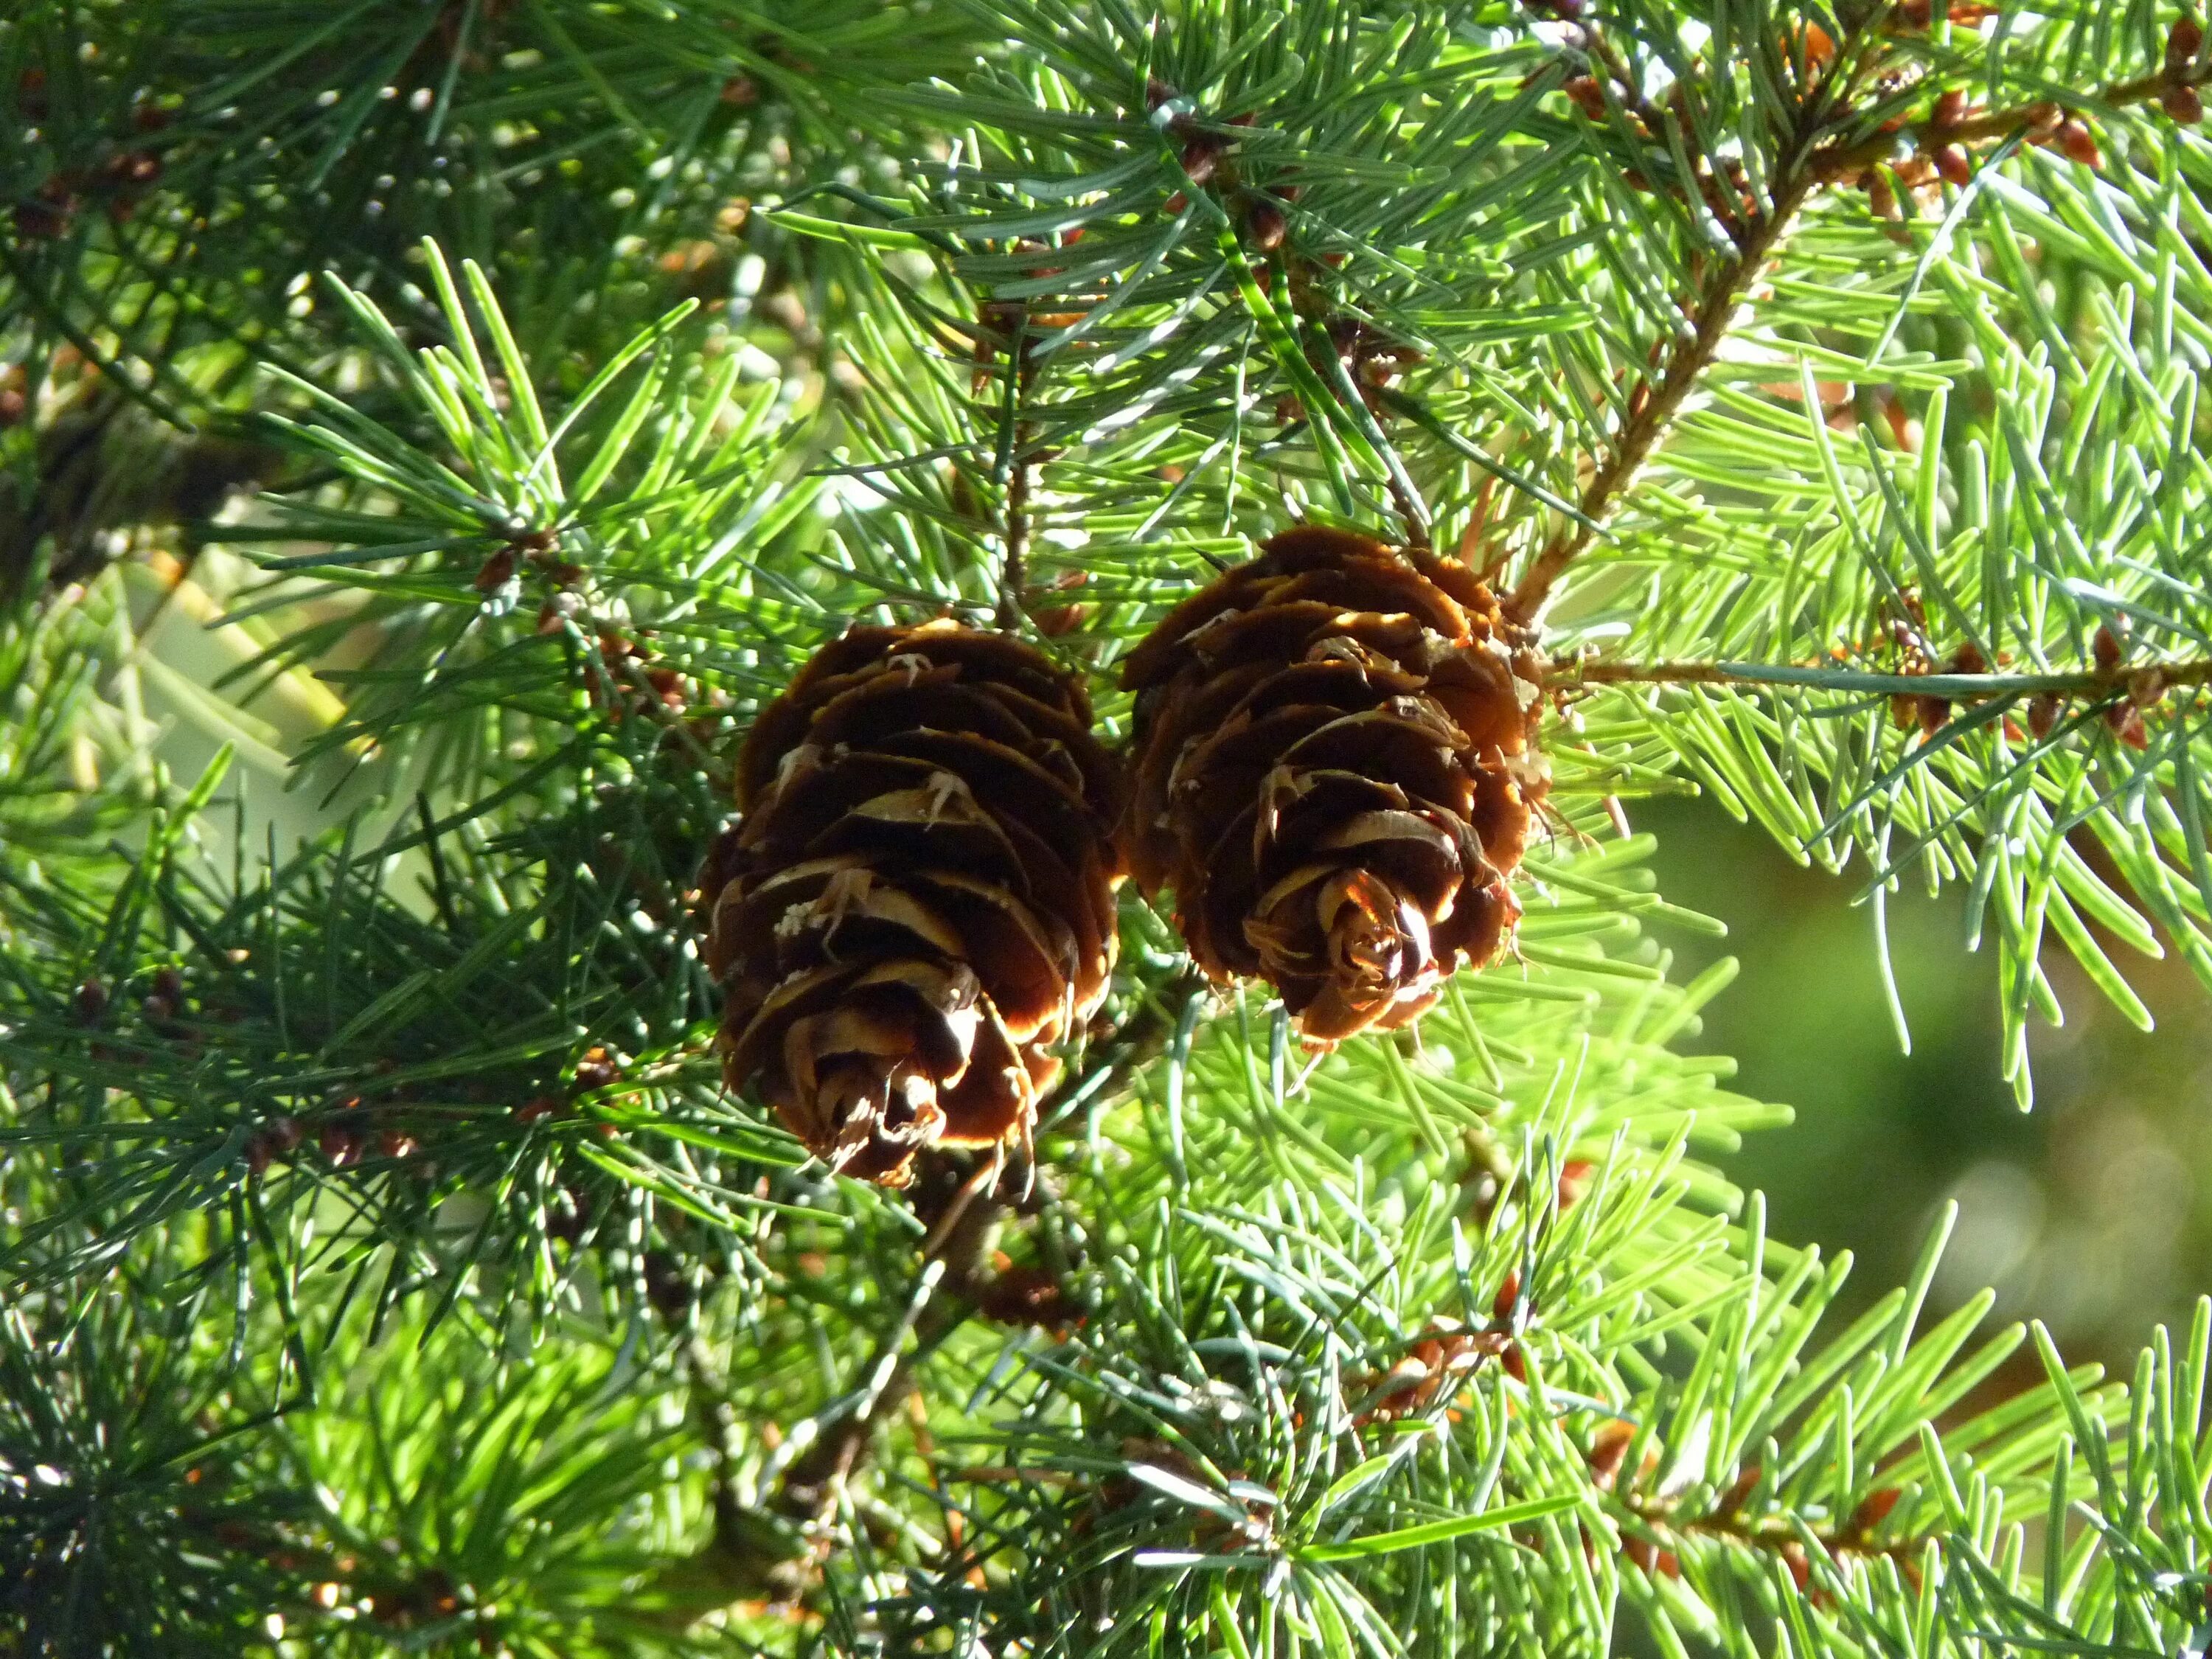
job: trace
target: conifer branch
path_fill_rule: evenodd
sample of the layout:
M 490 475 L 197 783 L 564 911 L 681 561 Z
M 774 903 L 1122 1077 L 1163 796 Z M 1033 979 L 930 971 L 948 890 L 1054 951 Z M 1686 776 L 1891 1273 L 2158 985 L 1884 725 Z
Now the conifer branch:
M 1769 210 L 1746 233 L 1738 255 L 1713 274 L 1690 312 L 1690 336 L 1674 351 L 1656 385 L 1647 380 L 1638 388 L 1644 398 L 1631 398 L 1631 414 L 1607 456 L 1583 491 L 1577 503 L 1581 519 L 1557 532 L 1516 585 L 1510 605 L 1516 614 L 1532 620 L 1540 616 L 1558 580 L 1593 542 L 1623 492 L 1632 483 L 1727 335 L 1744 294 L 1755 280 L 1814 191 L 1814 179 L 1801 172 L 1777 191 Z
M 2154 703 L 2160 690 L 2212 684 L 2212 659 L 2127 664 L 2087 669 L 1991 673 L 1884 673 L 1844 665 L 1685 661 L 1643 663 L 1588 658 L 1558 661 L 1547 677 L 1547 688 L 1567 692 L 1589 687 L 1640 684 L 1789 686 L 1869 695 L 1928 696 L 1971 702 L 2039 695 L 2097 698 L 2124 695 Z

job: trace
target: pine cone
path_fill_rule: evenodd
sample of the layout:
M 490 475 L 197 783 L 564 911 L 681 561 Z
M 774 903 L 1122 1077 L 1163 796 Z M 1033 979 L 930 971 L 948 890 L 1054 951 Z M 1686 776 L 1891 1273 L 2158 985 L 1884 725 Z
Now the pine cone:
M 1075 1031 L 1103 998 L 1117 944 L 1113 891 L 1121 875 L 1110 831 L 1121 802 L 1117 767 L 1091 735 L 1089 701 L 1081 687 L 1024 643 L 940 621 L 911 628 L 856 627 L 820 652 L 759 718 L 739 755 L 740 828 L 711 859 L 710 968 L 726 987 L 722 1040 L 728 1084 L 738 1090 L 755 1079 L 788 1127 L 836 1170 L 896 1186 L 907 1183 L 915 1152 L 928 1145 L 991 1149 L 1025 1136 L 1059 1066 L 1047 1047 Z
M 1126 662 L 1123 683 L 1137 693 L 1131 807 L 1124 837 L 1133 876 L 1148 896 L 1171 886 L 1193 958 L 1216 981 L 1260 976 L 1277 987 L 1308 1044 L 1326 1048 L 1370 1026 L 1402 1027 L 1434 1002 L 1462 957 L 1483 966 L 1498 955 L 1521 912 L 1509 887 L 1549 775 L 1534 745 L 1541 674 L 1531 631 L 1508 620 L 1489 590 L 1462 564 L 1334 529 L 1307 526 L 1273 538 L 1258 559 L 1226 573 L 1170 613 Z

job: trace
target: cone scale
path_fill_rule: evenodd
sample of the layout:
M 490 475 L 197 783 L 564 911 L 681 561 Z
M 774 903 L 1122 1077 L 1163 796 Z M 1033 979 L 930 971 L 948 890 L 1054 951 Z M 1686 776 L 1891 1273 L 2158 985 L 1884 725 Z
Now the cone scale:
M 1256 560 L 1228 572 L 1170 613 L 1124 665 L 1123 683 L 1137 697 L 1129 811 L 1123 836 L 1134 879 L 1149 897 L 1170 888 L 1190 954 L 1217 983 L 1261 979 L 1276 987 L 1305 1042 L 1323 1048 L 1364 1030 L 1406 1026 L 1434 1002 L 1461 962 L 1486 966 L 1505 949 L 1521 910 L 1510 888 L 1549 776 L 1534 742 L 1542 674 L 1534 641 L 1466 566 L 1340 530 L 1306 526 L 1273 538 Z
M 1059 1066 L 1050 1046 L 1077 1032 L 1104 996 L 1116 947 L 1113 891 L 1121 875 L 1110 831 L 1121 803 L 1117 766 L 1091 734 L 1091 710 L 1080 685 L 1020 641 L 939 621 L 910 628 L 857 627 L 819 653 L 756 722 L 738 759 L 739 825 L 713 861 L 709 964 L 726 994 L 721 1042 L 728 1084 L 757 1089 L 809 1148 L 843 1174 L 904 1186 L 917 1152 L 928 1146 L 992 1149 L 1025 1139 Z

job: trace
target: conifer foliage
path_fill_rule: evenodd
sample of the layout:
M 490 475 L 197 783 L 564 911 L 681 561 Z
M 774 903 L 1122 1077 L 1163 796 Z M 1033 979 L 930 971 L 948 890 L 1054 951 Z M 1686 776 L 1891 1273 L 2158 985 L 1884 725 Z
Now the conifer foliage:
M 1836 876 L 1881 940 L 1901 883 L 1942 890 L 1997 963 L 2005 1073 L 2031 1102 L 2030 1029 L 2062 1017 L 2056 957 L 2146 1024 L 2124 957 L 2172 953 L 2212 986 L 2212 471 L 2201 388 L 2212 358 L 2212 53 L 2180 0 L 21 0 L 0 12 L 0 1655 L 698 1658 L 720 1653 L 1311 1656 L 2202 1655 L 2212 1641 L 2212 1302 L 2110 1379 L 1979 1297 L 1934 1305 L 1943 1216 L 1906 1282 L 1835 1314 L 1849 1263 L 1770 1232 L 1729 1154 L 1789 1122 L 1698 1048 L 1698 1014 L 1733 970 L 1680 975 L 1674 944 L 1712 926 L 1656 891 L 1638 801 L 1693 789 Z

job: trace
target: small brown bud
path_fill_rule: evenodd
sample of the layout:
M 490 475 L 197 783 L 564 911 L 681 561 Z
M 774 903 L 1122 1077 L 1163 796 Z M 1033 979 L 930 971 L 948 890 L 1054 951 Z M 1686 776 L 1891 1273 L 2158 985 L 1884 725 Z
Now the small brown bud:
M 481 593 L 489 593 L 505 585 L 514 575 L 519 559 L 518 550 L 514 545 L 507 545 L 496 550 L 484 562 L 473 580 L 474 588 Z
M 296 1120 L 288 1115 L 279 1115 L 268 1121 L 261 1131 L 278 1154 L 288 1154 L 298 1146 L 302 1138 L 301 1127 Z
M 1493 1319 L 1500 1322 L 1510 1321 L 1519 1303 L 1521 1295 L 1521 1278 L 1517 1270 L 1508 1270 L 1494 1297 L 1492 1310 Z
M 1246 218 L 1246 230 L 1254 246 L 1263 252 L 1273 252 L 1282 245 L 1287 234 L 1288 220 L 1281 207 L 1271 199 L 1261 198 L 1255 203 Z
M 1586 1160 L 1571 1160 L 1563 1166 L 1557 1185 L 1558 1208 L 1563 1213 L 1571 1208 L 1585 1196 L 1596 1173 L 1596 1165 Z
M 349 1126 L 331 1121 L 323 1125 L 319 1136 L 319 1147 L 324 1158 L 335 1167 L 346 1168 L 357 1163 L 362 1154 L 363 1141 L 362 1133 Z
M 2060 699 L 2054 694 L 2044 691 L 2030 700 L 2027 709 L 2028 729 L 2038 743 L 2046 739 L 2056 726 L 2061 708 Z
M 1902 1496 L 1901 1489 L 1895 1487 L 1881 1487 L 1870 1492 L 1853 1512 L 1847 1525 L 1847 1533 L 1852 1536 L 1863 1538 L 1881 1524 L 1896 1506 Z
M 97 1024 L 104 1015 L 109 1004 L 109 994 L 104 984 L 98 979 L 88 977 L 78 986 L 74 997 L 74 1011 L 80 1023 L 89 1025 Z
M 574 1071 L 574 1085 L 579 1091 L 586 1091 L 606 1087 L 617 1081 L 620 1074 L 608 1050 L 602 1046 L 593 1046 L 580 1059 Z
M 1966 118 L 1969 106 L 1968 94 L 1962 89 L 1954 88 L 1943 93 L 1934 106 L 1931 116 L 1932 124 L 1940 130 L 1948 130 L 1959 126 Z
M 1897 220 L 1902 216 L 1899 201 L 1887 179 L 1880 170 L 1869 173 L 1866 188 L 1870 209 L 1876 217 L 1887 220 Z
M 2124 745 L 2138 751 L 2147 749 L 2148 741 L 2147 727 L 2141 710 L 2131 702 L 2122 702 L 2110 706 L 2105 710 L 2104 717 L 2107 727 Z
M 2164 68 L 2168 80 L 2176 80 L 2188 70 L 2202 48 L 2203 38 L 2202 27 L 2195 18 L 2185 14 L 2178 19 L 2171 27 L 2165 46 Z
M 1614 1419 L 1600 1429 L 1587 1455 L 1594 1482 L 1602 1490 L 1613 1489 L 1636 1431 L 1626 1420 Z
M 2068 118 L 2058 128 L 2057 142 L 2063 153 L 2077 164 L 2094 169 L 2100 169 L 2102 166 L 2101 150 L 2089 128 L 2078 118 Z
M 2195 87 L 2178 84 L 2166 87 L 2160 96 L 2161 107 L 2169 118 L 2179 125 L 2191 126 L 2201 124 L 2203 115 L 2203 98 Z
M 2046 137 L 2058 130 L 2066 118 L 2061 106 L 2054 101 L 2044 100 L 2031 106 L 2027 112 L 2027 126 L 2031 134 L 2039 137 Z
M 1181 165 L 1193 185 L 1203 186 L 1212 179 L 1218 167 L 1220 145 L 1212 136 L 1202 135 L 1190 140 L 1181 153 Z
M 2093 639 L 2093 654 L 2098 671 L 2109 674 L 2118 667 L 2124 653 L 2124 641 L 2113 624 L 2100 625 Z
M 1934 158 L 1936 171 L 1946 182 L 1962 188 L 1970 183 L 1973 176 L 1973 169 L 1968 155 L 1965 149 L 1956 144 L 1944 144 L 1935 152 Z
M 513 1115 L 518 1122 L 526 1124 L 537 1122 L 560 1111 L 562 1103 L 557 1097 L 539 1094 L 514 1109 Z

